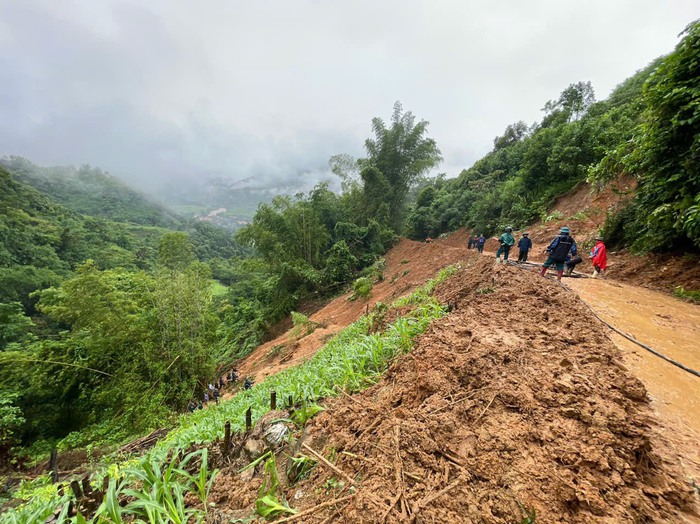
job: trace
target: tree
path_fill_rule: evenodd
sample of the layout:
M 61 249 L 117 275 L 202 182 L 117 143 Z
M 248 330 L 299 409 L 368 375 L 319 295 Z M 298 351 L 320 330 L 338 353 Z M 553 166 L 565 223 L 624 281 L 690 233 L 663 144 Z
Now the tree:
M 389 128 L 381 118 L 377 117 L 372 120 L 372 129 L 376 138 L 366 140 L 367 157 L 358 161 L 365 199 L 372 204 L 376 217 L 381 219 L 383 213 L 388 213 L 388 224 L 398 233 L 402 228 L 407 196 L 411 188 L 421 176 L 427 173 L 442 161 L 442 157 L 434 139 L 426 137 L 428 122 L 423 120 L 417 123 L 414 115 L 410 112 L 404 112 L 399 101 L 394 104 L 394 110 Z M 382 203 L 377 202 L 381 197 Z
M 18 302 L 13 302 L 9 303 L 0 303 L 0 351 L 5 350 L 8 344 L 26 341 L 30 332 L 34 325 L 31 319 L 24 315 L 22 304 Z
M 585 82 L 580 81 L 574 84 L 570 84 L 561 94 L 558 100 L 554 101 L 548 101 L 543 109 L 548 114 L 560 111 L 564 113 L 567 117 L 567 122 L 580 119 L 587 110 L 595 101 L 595 95 L 594 90 L 590 81 Z
M 181 271 L 188 267 L 196 258 L 193 252 L 193 248 L 190 242 L 187 233 L 178 232 L 164 234 L 160 241 L 158 249 L 158 263 L 168 269 Z
M 681 246 L 689 240 L 698 248 L 700 244 L 700 74 L 700 19 L 690 24 L 684 32 L 685 36 L 672 53 L 666 57 L 644 86 L 644 97 L 647 105 L 636 151 L 629 159 L 632 163 L 631 169 L 638 173 L 639 186 L 636 200 L 639 210 L 638 215 L 643 226 L 638 244 L 641 248 L 672 248 Z
M 502 149 L 522 139 L 527 135 L 529 128 L 523 121 L 519 121 L 513 124 L 508 125 L 503 135 L 495 138 L 494 141 L 494 150 Z

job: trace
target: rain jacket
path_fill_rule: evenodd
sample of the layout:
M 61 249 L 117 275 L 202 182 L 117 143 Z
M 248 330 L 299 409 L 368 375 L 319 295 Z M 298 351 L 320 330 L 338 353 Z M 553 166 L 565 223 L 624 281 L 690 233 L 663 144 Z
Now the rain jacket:
M 531 239 L 524 237 L 523 237 L 519 240 L 518 245 L 518 247 L 521 252 L 525 252 L 529 251 L 532 247 L 532 243 Z
M 570 251 L 574 257 L 577 253 L 577 249 L 575 241 L 570 235 L 565 235 L 561 234 L 554 238 L 554 239 L 546 251 L 548 252 L 551 259 L 556 262 L 564 262 Z
M 512 234 L 510 233 L 504 232 L 499 239 L 500 244 L 504 244 L 510 247 L 514 245 L 515 244 L 515 240 Z
M 597 241 L 594 247 L 590 253 L 591 260 L 593 265 L 599 267 L 603 270 L 606 270 L 607 264 L 606 247 L 602 241 Z

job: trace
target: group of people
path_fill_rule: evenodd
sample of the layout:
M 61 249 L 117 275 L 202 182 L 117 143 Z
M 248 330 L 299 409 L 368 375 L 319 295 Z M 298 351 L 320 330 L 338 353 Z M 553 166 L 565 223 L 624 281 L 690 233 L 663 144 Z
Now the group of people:
M 483 253 L 484 245 L 486 241 L 486 237 L 482 234 L 478 236 L 476 235 L 470 235 L 468 242 L 468 249 L 473 249 L 471 248 L 477 249 L 479 253 Z
M 222 390 L 226 384 L 234 384 L 238 383 L 238 370 L 234 368 L 225 375 L 220 376 L 217 382 L 209 384 L 201 399 L 191 400 L 188 404 L 188 412 L 193 413 L 196 409 L 202 410 L 204 405 L 213 400 L 218 406 Z M 251 388 L 253 384 L 253 379 L 250 377 L 246 377 L 244 381 L 243 388 L 247 390 Z
M 578 250 L 575 240 L 571 235 L 569 227 L 561 227 L 559 234 L 552 241 L 545 251 L 549 256 L 542 266 L 540 273 L 543 277 L 549 268 L 553 266 L 557 269 L 557 278 L 560 282 L 563 275 L 570 276 L 576 266 L 584 260 L 578 254 Z M 606 271 L 607 263 L 606 248 L 602 237 L 598 236 L 595 239 L 595 244 L 589 255 L 594 270 L 592 275 L 595 279 Z M 512 227 L 508 226 L 499 238 L 499 248 L 496 254 L 496 264 L 508 262 L 510 249 L 516 244 Z M 517 244 L 519 252 L 518 263 L 522 264 L 527 261 L 528 255 L 533 245 L 528 232 L 524 231 Z M 500 259 L 503 254 L 503 260 Z

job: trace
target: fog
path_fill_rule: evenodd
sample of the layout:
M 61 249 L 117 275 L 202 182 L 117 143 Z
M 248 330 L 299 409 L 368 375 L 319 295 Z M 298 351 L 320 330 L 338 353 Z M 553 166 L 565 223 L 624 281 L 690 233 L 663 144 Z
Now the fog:
M 165 185 L 184 187 L 216 177 L 241 185 L 289 191 L 308 188 L 318 181 L 330 178 L 327 159 L 338 152 L 361 156 L 373 116 L 389 118 L 396 99 L 419 118 L 432 122 L 428 130 L 441 149 L 445 160 L 438 170 L 454 177 L 491 148 L 493 138 L 514 120 L 533 122 L 541 118 L 540 108 L 573 81 L 592 80 L 598 99 L 606 97 L 614 86 L 655 58 L 672 50 L 685 26 L 700 14 L 697 0 L 543 1 L 382 1 L 326 2 L 307 0 L 280 2 L 125 0 L 7 1 L 0 2 L 0 154 L 22 155 L 40 164 L 95 164 L 145 190 L 156 192 Z

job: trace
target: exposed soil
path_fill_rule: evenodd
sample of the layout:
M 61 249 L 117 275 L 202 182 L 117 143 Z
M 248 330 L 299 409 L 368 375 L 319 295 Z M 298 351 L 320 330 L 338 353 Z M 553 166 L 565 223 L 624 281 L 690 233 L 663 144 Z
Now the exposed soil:
M 537 511 L 537 522 L 636 522 L 696 522 L 698 517 L 697 497 L 667 439 L 663 438 L 644 385 L 626 369 L 619 352 L 588 308 L 563 288 L 528 271 L 493 264 L 489 256 L 450 278 L 437 292 L 441 302 L 454 304 L 450 315 L 432 324 L 412 353 L 396 362 L 378 384 L 357 395 L 330 400 L 327 410 L 311 421 L 302 440 L 334 462 L 341 474 L 320 463 L 306 481 L 285 488 L 284 494 L 294 507 L 309 512 L 297 522 L 447 522 L 512 523 L 524 521 L 525 511 Z M 251 510 L 260 481 L 242 482 L 233 472 L 221 476 L 230 496 L 236 497 L 231 507 Z M 337 499 L 341 502 L 318 506 Z
M 444 239 L 439 239 L 429 243 L 425 243 L 402 239 L 399 244 L 390 250 L 385 257 L 386 265 L 383 281 L 375 283 L 369 299 L 350 300 L 352 291 L 346 292 L 312 314 L 309 319 L 318 326 L 311 334 L 299 333 L 291 330 L 260 346 L 238 364 L 240 377 L 253 376 L 259 381 L 270 375 L 294 365 L 311 356 L 327 342 L 331 337 L 356 320 L 367 310 L 372 308 L 379 302 L 389 303 L 401 296 L 408 294 L 434 276 L 442 268 L 458 262 L 468 254 L 466 232 L 460 231 Z
M 605 222 L 608 211 L 614 211 L 630 199 L 636 183 L 632 178 L 623 177 L 609 185 L 599 193 L 594 192 L 588 184 L 582 184 L 569 195 L 559 198 L 554 204 L 549 215 L 554 217 L 546 223 L 539 222 L 519 231 L 515 231 L 516 241 L 521 237 L 522 231 L 528 230 L 533 246 L 529 260 L 543 262 L 546 257 L 543 251 L 557 234 L 561 226 L 568 226 L 583 253 L 584 263 L 579 266 L 580 270 L 586 272 L 592 271 L 586 260 L 587 249 L 594 244 L 593 239 L 601 230 Z M 672 292 L 675 287 L 680 286 L 689 290 L 700 290 L 700 258 L 692 255 L 684 256 L 676 254 L 652 254 L 640 256 L 623 251 L 608 253 L 608 265 L 607 278 L 665 292 Z M 484 250 L 495 253 L 498 248 L 497 238 L 490 238 L 486 244 Z M 517 258 L 518 250 L 515 246 L 511 251 L 511 258 Z

